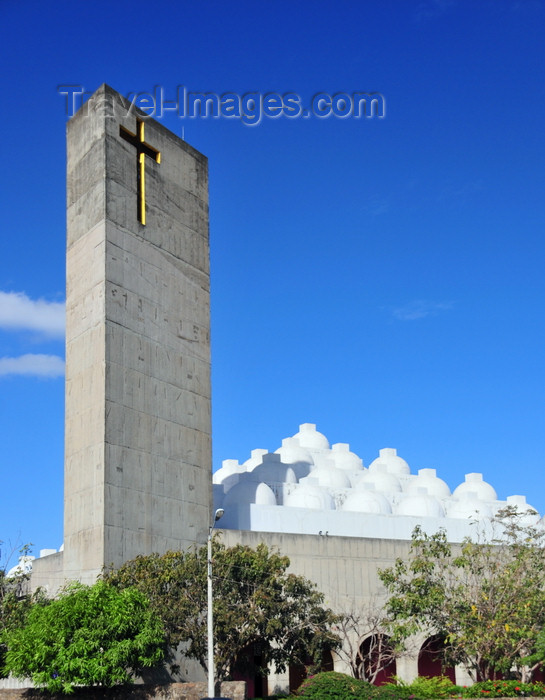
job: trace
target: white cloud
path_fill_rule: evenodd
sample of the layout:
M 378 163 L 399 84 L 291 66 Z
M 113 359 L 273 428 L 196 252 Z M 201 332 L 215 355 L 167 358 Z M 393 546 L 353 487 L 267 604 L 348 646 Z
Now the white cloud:
M 53 378 L 64 376 L 65 368 L 64 360 L 60 357 L 54 355 L 36 354 L 26 354 L 19 357 L 6 357 L 0 358 L 0 376 L 14 375 L 33 376 L 37 376 Z
M 408 321 L 417 320 L 431 315 L 435 315 L 443 311 L 449 310 L 452 308 L 453 304 L 449 302 L 434 302 L 422 300 L 417 300 L 404 305 L 404 306 L 393 309 L 393 316 L 399 320 Z
M 62 338 L 65 332 L 65 304 L 61 302 L 49 302 L 43 299 L 33 300 L 23 293 L 15 292 L 0 292 L 0 329 L 15 330 L 27 330 L 38 331 L 50 336 Z

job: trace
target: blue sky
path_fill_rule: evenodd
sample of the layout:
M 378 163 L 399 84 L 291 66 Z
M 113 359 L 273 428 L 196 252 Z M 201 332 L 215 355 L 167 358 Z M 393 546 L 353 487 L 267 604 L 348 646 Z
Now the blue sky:
M 543 515 L 545 508 L 542 475 L 545 463 L 544 330 L 544 224 L 545 4 L 534 0 L 401 0 L 266 2 L 107 1 L 0 0 L 2 103 L 0 306 L 0 434 L 2 473 L 0 539 L 12 544 L 33 542 L 35 551 L 62 543 L 63 423 L 63 315 L 65 264 L 65 102 L 57 86 L 79 85 L 91 92 L 105 81 L 123 94 L 149 92 L 160 85 L 171 100 L 180 84 L 192 91 L 223 93 L 296 93 L 307 107 L 316 93 L 380 92 L 385 98 L 385 118 L 266 118 L 253 127 L 231 118 L 182 118 L 171 112 L 161 121 L 210 158 L 214 468 L 227 458 L 246 459 L 253 447 L 274 450 L 304 422 L 312 422 L 334 442 L 348 442 L 367 465 L 382 447 L 396 447 L 413 469 L 431 467 L 454 488 L 468 472 L 481 471 L 503 497 L 522 493 Z

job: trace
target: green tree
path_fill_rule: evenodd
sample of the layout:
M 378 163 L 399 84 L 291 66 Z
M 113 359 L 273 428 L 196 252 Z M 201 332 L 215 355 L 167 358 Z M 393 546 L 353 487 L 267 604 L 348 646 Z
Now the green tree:
M 409 561 L 398 559 L 393 567 L 380 571 L 379 576 L 391 595 L 387 604 L 391 632 L 395 640 L 404 640 L 418 631 L 433 631 L 445 637 L 445 662 L 450 664 L 465 663 L 474 681 L 493 679 L 498 672 L 506 676 L 512 674 L 524 681 L 529 680 L 542 662 L 535 658 L 529 667 L 525 659 L 534 651 L 538 635 L 545 626 L 545 553 L 543 546 L 544 531 L 526 524 L 528 515 L 521 515 L 511 506 L 499 512 L 488 533 L 480 530 L 475 538 L 468 538 L 459 546 L 450 546 L 443 530 L 430 536 L 417 527 L 413 533 Z
M 247 662 L 247 651 L 258 644 L 263 664 L 261 671 L 266 674 L 268 665 L 273 664 L 281 673 L 290 664 L 306 664 L 309 656 L 317 666 L 325 649 L 337 647 L 338 638 L 331 629 L 337 618 L 324 604 L 324 597 L 309 580 L 288 572 L 289 558 L 271 551 L 262 543 L 255 549 L 243 545 L 227 548 L 215 538 L 213 543 L 214 631 L 216 675 L 220 681 L 230 678 L 235 670 L 243 669 Z M 181 642 L 185 643 L 184 654 L 198 660 L 203 668 L 207 669 L 207 630 L 206 621 L 207 599 L 207 550 L 205 546 L 189 551 L 137 557 L 120 568 L 105 575 L 107 581 L 119 587 L 136 586 L 148 596 L 154 609 L 162 619 L 168 643 L 173 649 Z
M 102 581 L 92 586 L 73 584 L 66 588 L 57 599 L 46 605 L 32 604 L 24 626 L 7 631 L 5 635 L 7 647 L 5 670 L 20 678 L 31 678 L 37 686 L 44 686 L 51 692 L 71 693 L 77 685 L 85 686 L 94 685 L 113 686 L 130 682 L 133 675 L 140 669 L 153 666 L 161 662 L 163 655 L 164 638 L 160 620 L 152 611 L 145 596 L 135 589 L 118 590 Z
M 9 555 L 2 559 L 0 566 L 0 677 L 4 676 L 3 668 L 5 656 L 7 649 L 4 639 L 5 635 L 11 630 L 21 627 L 24 623 L 33 601 L 38 602 L 44 598 L 40 589 L 31 597 L 29 583 L 30 575 L 23 570 L 15 576 L 7 576 L 11 555 L 15 553 L 15 547 Z M 25 557 L 29 555 L 31 545 L 27 544 L 19 549 L 19 557 Z M 0 546 L 4 543 L 0 542 Z

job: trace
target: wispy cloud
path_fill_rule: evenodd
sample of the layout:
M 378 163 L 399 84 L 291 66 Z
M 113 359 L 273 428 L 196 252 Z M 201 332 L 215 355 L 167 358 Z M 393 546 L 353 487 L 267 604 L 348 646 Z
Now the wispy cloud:
M 50 302 L 42 299 L 32 300 L 26 294 L 19 292 L 0 292 L 0 329 L 11 330 L 28 330 L 37 331 L 49 336 L 63 338 L 65 331 L 65 304 L 61 302 Z
M 436 315 L 444 311 L 450 310 L 454 305 L 450 302 L 437 302 L 422 300 L 415 300 L 404 305 L 393 309 L 392 313 L 397 320 L 408 321 L 418 320 L 430 316 Z
M 62 358 L 54 355 L 36 354 L 26 354 L 19 357 L 6 357 L 0 358 L 0 376 L 18 375 L 29 376 L 35 376 L 53 378 L 64 376 L 65 364 Z

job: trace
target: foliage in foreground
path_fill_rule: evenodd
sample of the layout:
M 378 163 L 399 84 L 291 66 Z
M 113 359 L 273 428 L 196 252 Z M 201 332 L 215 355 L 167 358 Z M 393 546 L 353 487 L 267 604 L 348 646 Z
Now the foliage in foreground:
M 10 556 L 5 559 L 0 566 L 0 678 L 6 675 L 3 669 L 7 649 L 4 639 L 7 633 L 23 625 L 33 602 L 37 602 L 43 598 L 41 591 L 37 591 L 35 595 L 31 596 L 28 590 L 29 573 L 23 573 L 12 578 L 6 575 Z M 26 545 L 19 549 L 19 555 L 24 557 L 30 553 L 30 545 Z M 0 546 L 4 543 L 0 542 Z
M 311 677 L 305 681 L 295 694 L 296 697 L 306 697 L 315 700 L 346 700 L 354 698 L 358 700 L 426 700 L 430 698 L 446 698 L 451 697 L 451 691 L 456 688 L 448 678 L 439 677 L 435 678 L 419 677 L 409 684 L 399 680 L 395 683 L 389 683 L 379 686 L 375 686 L 364 680 L 336 672 L 324 672 Z
M 408 683 L 396 677 L 396 683 L 391 683 L 387 684 L 382 688 L 390 688 L 403 694 L 403 697 L 418 698 L 425 700 L 432 699 L 448 698 L 458 694 L 459 690 L 448 677 L 442 676 L 419 676 L 410 683 Z
M 290 559 L 270 550 L 263 543 L 254 549 L 242 545 L 226 548 L 216 537 L 213 542 L 214 631 L 216 675 L 218 680 L 228 680 L 235 670 L 243 670 L 248 663 L 247 651 L 257 644 L 263 665 L 260 672 L 267 673 L 271 663 L 282 673 L 290 664 L 305 665 L 309 656 L 318 665 L 326 648 L 336 648 L 339 639 L 331 629 L 337 618 L 324 604 L 324 597 L 311 582 L 301 576 L 286 573 Z M 141 556 L 124 564 L 119 570 L 105 573 L 105 580 L 120 589 L 134 585 L 148 597 L 154 610 L 162 620 L 169 647 L 174 648 L 181 642 L 185 642 L 184 654 L 199 661 L 203 669 L 207 669 L 207 546 L 193 550 Z
M 525 683 L 515 680 L 500 680 L 492 681 L 488 680 L 461 689 L 460 696 L 464 698 L 501 698 L 522 696 L 533 697 L 545 697 L 545 684 L 541 682 Z
M 545 684 L 540 682 L 528 684 L 517 681 L 485 681 L 466 687 L 455 686 L 447 677 L 418 677 L 410 684 L 397 679 L 397 683 L 390 683 L 380 686 L 373 686 L 366 682 L 341 673 L 333 672 L 325 672 L 316 675 L 306 680 L 293 697 L 303 697 L 315 700 L 427 700 L 438 698 L 500 698 L 527 697 L 545 697 Z
M 391 595 L 386 608 L 391 618 L 390 631 L 396 642 L 401 642 L 415 633 L 432 629 L 445 639 L 444 660 L 447 665 L 464 664 L 475 681 L 490 680 L 499 674 L 516 676 L 522 681 L 530 681 L 536 669 L 541 666 L 545 654 L 532 660 L 528 666 L 528 657 L 535 652 L 539 634 L 545 627 L 545 566 L 544 531 L 527 524 L 528 514 L 521 515 L 511 506 L 499 512 L 494 522 L 496 533 L 478 533 L 474 539 L 467 538 L 460 547 L 450 545 L 443 530 L 431 536 L 416 528 L 413 535 L 409 561 L 398 559 L 393 567 L 380 571 L 379 576 Z
M 371 697 L 373 687 L 368 682 L 334 671 L 325 672 L 319 673 L 306 679 L 294 695 L 298 697 L 312 698 L 314 700 L 346 700 L 350 698 L 365 700 Z
M 104 582 L 100 581 L 91 587 L 74 583 L 64 590 L 58 599 L 46 605 L 36 604 L 31 607 L 24 626 L 8 631 L 5 635 L 7 647 L 5 670 L 20 678 L 31 678 L 36 685 L 44 687 L 51 692 L 71 693 L 77 685 L 87 686 L 94 685 L 112 686 L 129 683 L 139 669 L 156 665 L 162 660 L 164 640 L 160 621 L 152 611 L 145 596 L 135 589 L 118 590 Z

